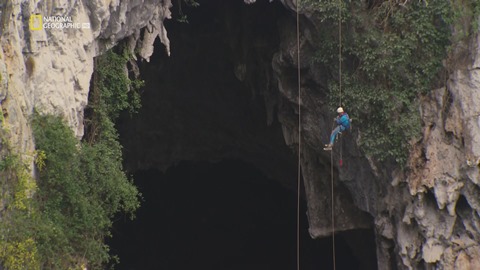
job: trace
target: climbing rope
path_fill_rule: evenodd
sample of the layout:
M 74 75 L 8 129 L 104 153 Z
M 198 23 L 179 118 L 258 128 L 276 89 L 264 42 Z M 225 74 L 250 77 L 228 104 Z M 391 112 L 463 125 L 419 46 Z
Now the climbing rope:
M 339 87 L 339 107 L 342 107 L 342 9 L 342 4 L 341 0 L 338 0 L 338 27 L 339 31 L 338 34 L 338 38 L 339 42 L 338 51 Z M 334 187 L 334 178 L 333 155 L 333 149 L 331 152 L 331 212 L 332 234 L 332 251 L 333 269 L 336 270 L 336 261 L 335 240 L 335 210 Z M 340 136 L 340 154 L 339 165 L 342 166 L 343 164 L 342 141 Z
M 297 270 L 300 270 L 300 199 L 301 177 L 301 100 L 301 80 L 300 57 L 300 37 L 299 14 L 299 0 L 297 0 L 296 13 L 296 18 L 297 64 L 298 92 L 298 151 L 297 184 Z M 335 234 L 335 210 L 334 187 L 334 177 L 333 154 L 333 149 L 331 152 L 331 211 L 332 233 L 332 250 L 333 270 L 336 270 Z M 342 23 L 341 0 L 338 0 L 339 6 L 338 10 L 339 14 L 339 49 L 338 53 L 339 69 L 339 107 L 342 107 L 342 26 L 341 28 Z M 342 146 L 340 142 L 340 166 L 342 166 Z
M 339 50 L 338 54 L 339 68 L 339 107 L 343 106 L 342 105 L 342 26 L 341 28 L 342 22 L 341 2 L 341 0 L 338 0 L 339 6 L 339 11 L 338 9 L 339 15 L 339 23 L 338 21 L 339 27 Z
M 300 59 L 300 38 L 299 15 L 299 1 L 297 0 L 296 11 L 296 27 L 297 37 L 296 35 L 297 41 L 297 63 L 298 93 L 298 165 L 297 172 L 298 170 L 297 177 L 297 270 L 300 270 L 300 191 L 301 183 L 300 185 L 301 179 L 301 82 Z
M 334 178 L 333 155 L 333 149 L 331 152 L 331 212 L 332 234 L 332 251 L 333 269 L 336 270 L 336 262 L 335 241 L 335 210 L 334 187 Z M 338 35 L 339 44 L 338 48 L 339 84 L 339 107 L 342 107 L 342 9 L 342 4 L 341 0 L 338 0 L 338 10 L 339 16 L 338 26 L 339 30 Z M 341 166 L 343 165 L 342 148 L 342 141 L 340 136 L 340 154 L 339 165 Z
M 333 166 L 333 151 L 331 151 L 331 212 L 332 232 L 332 251 L 333 269 L 335 270 L 336 268 L 336 263 L 335 244 L 335 225 L 334 206 L 334 185 Z
M 331 155 L 331 205 L 331 212 L 332 232 L 332 255 L 333 269 L 335 270 L 336 268 L 336 264 L 335 243 L 335 226 L 334 205 L 334 179 L 333 154 L 333 149 L 330 151 Z M 333 123 L 332 124 L 332 130 L 333 130 L 335 126 L 335 122 Z

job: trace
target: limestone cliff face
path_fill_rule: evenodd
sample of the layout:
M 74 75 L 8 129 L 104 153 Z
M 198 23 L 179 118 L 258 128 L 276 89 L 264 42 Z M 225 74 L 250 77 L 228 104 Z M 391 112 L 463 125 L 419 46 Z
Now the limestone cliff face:
M 455 69 L 450 75 L 445 87 L 434 91 L 423 101 L 421 110 L 424 124 L 422 141 L 417 144 L 417 152 L 412 154 L 412 165 L 416 168 L 413 173 L 404 179 L 408 185 L 412 200 L 407 203 L 402 220 L 397 220 L 397 226 L 414 227 L 424 240 L 417 242 L 402 241 L 401 247 L 404 264 L 414 266 L 419 257 L 428 263 L 436 264 L 439 269 L 480 269 L 480 220 L 479 216 L 480 206 L 479 170 L 480 156 L 480 37 L 475 37 L 469 45 L 469 57 L 466 61 L 466 65 Z M 399 243 L 405 235 L 397 234 Z
M 480 81 L 480 38 L 475 38 L 469 46 L 471 58 L 466 66 L 452 70 L 445 87 L 433 91 L 422 102 L 420 110 L 424 124 L 422 140 L 415 145 L 410 162 L 414 170 L 407 174 L 396 168 L 386 168 L 367 159 L 356 145 L 357 132 L 344 139 L 344 166 L 338 166 L 338 152 L 334 157 L 336 231 L 373 227 L 376 233 L 377 251 L 379 269 L 422 269 L 433 266 L 437 269 L 480 269 Z M 169 42 L 163 20 L 170 17 L 170 0 L 41 0 L 2 0 L 0 4 L 1 15 L 0 84 L 0 105 L 12 135 L 11 141 L 23 154 L 31 153 L 34 147 L 28 122 L 34 108 L 44 113 L 63 114 L 79 138 L 83 135 L 83 111 L 87 103 L 94 58 L 126 37 L 130 48 L 147 61 L 152 54 L 154 40 L 159 37 L 169 52 Z M 223 148 L 218 146 L 224 137 L 215 137 L 215 144 L 203 146 L 199 153 L 210 156 L 211 160 L 232 157 L 247 157 L 272 175 L 286 178 L 293 176 L 290 156 L 277 148 L 279 140 L 295 152 L 298 144 L 297 82 L 292 73 L 298 67 L 294 15 L 278 19 L 279 46 L 268 61 L 259 64 L 269 86 L 262 90 L 249 89 L 263 96 L 265 108 L 254 110 L 265 111 L 268 125 L 276 118 L 284 140 L 272 139 L 273 130 L 261 131 L 261 142 L 257 141 L 258 135 L 252 131 L 247 139 L 234 133 L 259 129 L 260 121 L 246 121 L 238 115 L 244 114 L 254 118 L 240 109 L 232 116 L 226 114 L 220 123 L 227 123 L 236 117 L 245 122 L 245 130 L 221 128 L 218 134 L 229 134 Z M 302 167 L 311 236 L 317 238 L 331 234 L 330 205 L 330 155 L 321 149 L 331 129 L 331 109 L 325 104 L 326 90 L 321 71 L 308 60 L 313 54 L 314 29 L 308 16 L 303 14 L 301 46 L 302 90 Z M 56 29 L 30 31 L 28 23 L 29 16 L 36 13 L 47 16 L 54 15 L 71 16 L 74 22 L 90 23 L 90 28 L 62 30 Z M 197 159 L 192 152 L 193 147 L 178 144 L 163 151 L 172 155 L 159 155 L 159 150 L 140 154 L 138 163 L 154 156 L 151 162 L 167 166 L 182 159 Z M 235 68 L 232 72 L 239 81 L 252 83 L 252 72 L 246 57 L 231 57 Z M 274 166 L 257 153 L 269 151 L 285 158 L 281 166 Z M 156 114 L 153 123 L 139 123 L 138 127 L 153 128 L 162 117 Z M 291 11 L 295 6 L 293 1 L 283 0 L 283 6 Z M 225 105 L 227 111 L 240 103 L 239 99 Z M 172 132 L 184 127 L 172 125 Z M 224 102 L 220 93 L 217 102 Z M 246 104 L 251 104 L 250 100 L 241 100 Z M 242 41 L 231 46 L 242 46 Z M 178 137 L 171 141 L 182 142 Z M 175 115 L 181 118 L 184 112 Z M 184 143 L 191 142 L 186 137 Z M 178 96 L 182 99 L 190 96 Z
M 444 87 L 434 90 L 422 100 L 419 110 L 423 121 L 423 138 L 415 146 L 409 161 L 411 171 L 407 173 L 393 167 L 387 167 L 370 161 L 356 148 L 355 139 L 359 137 L 355 130 L 348 140 L 343 139 L 344 149 L 350 149 L 342 157 L 347 166 L 339 167 L 338 162 L 339 154 L 334 152 L 335 182 L 335 230 L 345 230 L 367 226 L 364 217 L 358 214 L 359 210 L 371 214 L 376 234 L 378 264 L 380 269 L 467 269 L 480 269 L 480 210 L 479 166 L 480 158 L 480 39 L 476 36 L 468 45 L 469 57 L 463 66 L 453 61 L 455 67 L 446 66 L 451 71 Z M 308 61 L 313 54 L 315 30 L 314 19 L 303 13 L 300 67 L 302 71 L 302 168 L 308 205 L 310 232 L 313 238 L 331 234 L 329 155 L 321 150 L 329 132 L 332 112 L 326 110 L 322 72 Z M 295 78 L 289 78 L 286 73 L 297 67 L 295 30 L 291 22 L 280 27 L 283 36 L 281 45 L 273 60 L 274 75 L 280 95 L 290 101 L 291 110 L 295 110 L 298 97 Z M 298 147 L 298 133 L 295 128 L 298 115 L 279 113 L 279 119 L 282 124 L 286 144 Z
M 141 1 L 111 0 L 74 1 L 32 0 L 0 0 L 1 31 L 0 70 L 1 77 L 0 99 L 12 136 L 11 141 L 25 152 L 31 151 L 33 146 L 27 119 L 35 109 L 42 113 L 54 113 L 63 115 L 79 138 L 83 136 L 83 112 L 87 102 L 93 67 L 94 57 L 113 46 L 120 40 L 129 38 L 130 49 L 138 51 L 140 56 L 148 60 L 153 51 L 153 42 L 159 36 L 168 51 L 169 47 L 163 20 L 170 17 L 170 1 L 157 0 Z M 88 23 L 89 27 L 74 29 L 50 29 L 30 30 L 29 17 L 35 14 L 46 16 L 69 16 L 74 23 Z M 140 32 L 146 26 L 149 31 Z

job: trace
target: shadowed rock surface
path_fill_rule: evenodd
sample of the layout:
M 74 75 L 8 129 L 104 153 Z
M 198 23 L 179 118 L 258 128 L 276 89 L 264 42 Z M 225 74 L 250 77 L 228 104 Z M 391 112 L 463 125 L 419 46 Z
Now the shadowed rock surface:
M 83 135 L 83 111 L 86 105 L 95 57 L 122 40 L 127 40 L 130 49 L 146 60 L 141 65 L 142 76 L 146 81 L 143 108 L 132 120 L 125 116 L 120 123 L 127 165 L 131 172 L 152 169 L 162 172 L 182 161 L 219 161 L 225 159 L 238 159 L 253 165 L 266 175 L 291 190 L 296 188 L 296 161 L 298 145 L 298 103 L 295 18 L 293 1 L 244 1 L 200 1 L 200 8 L 186 9 L 190 24 L 180 24 L 173 21 L 164 22 L 170 15 L 171 1 L 38 1 L 11 0 L 1 7 L 0 104 L 11 134 L 10 142 L 29 159 L 35 149 L 28 120 L 35 108 L 42 113 L 62 114 L 79 138 Z M 367 228 L 374 231 L 379 269 L 480 269 L 480 174 L 479 170 L 480 154 L 480 39 L 473 35 L 465 45 L 462 61 L 454 57 L 443 85 L 423 98 L 419 110 L 423 120 L 423 137 L 414 144 L 409 163 L 412 170 L 407 172 L 390 164 L 377 164 L 367 159 L 357 146 L 358 131 L 342 136 L 344 167 L 338 167 L 339 152 L 334 152 L 336 230 L 345 231 Z M 302 123 L 301 167 L 303 179 L 302 197 L 306 202 L 309 235 L 316 239 L 331 235 L 330 206 L 330 155 L 321 150 L 331 129 L 332 109 L 326 103 L 325 71 L 311 63 L 317 32 L 314 14 L 304 10 L 301 16 Z M 81 31 L 29 31 L 28 16 L 37 12 L 50 16 L 54 10 L 61 10 L 78 21 L 90 22 L 92 27 Z

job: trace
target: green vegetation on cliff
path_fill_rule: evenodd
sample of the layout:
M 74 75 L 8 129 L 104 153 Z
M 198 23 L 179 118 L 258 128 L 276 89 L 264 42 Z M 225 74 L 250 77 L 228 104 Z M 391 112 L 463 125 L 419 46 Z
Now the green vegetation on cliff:
M 43 266 L 49 269 L 66 269 L 76 263 L 88 263 L 90 269 L 100 269 L 103 262 L 109 261 L 108 247 L 102 242 L 109 234 L 109 230 L 112 224 L 111 218 L 118 212 L 133 214 L 139 205 L 138 192 L 122 170 L 121 160 L 121 148 L 118 142 L 113 137 L 108 137 L 93 144 L 79 143 L 71 130 L 58 116 L 36 116 L 33 122 L 37 150 L 44 155 L 43 165 L 39 167 L 38 190 L 34 197 L 41 215 L 41 226 L 37 232 L 38 248 Z
M 121 110 L 135 111 L 140 105 L 137 90 L 142 81 L 130 80 L 126 66 L 129 59 L 128 54 L 118 54 L 111 51 L 98 58 L 91 92 L 86 135 L 84 141 L 79 141 L 61 117 L 57 116 L 35 114 L 31 122 L 37 150 L 28 158 L 15 154 L 8 146 L 5 134 L 6 130 L 2 128 L 0 174 L 2 193 L 1 199 L 0 248 L 0 263 L 9 270 L 32 269 L 87 269 L 102 269 L 106 262 L 112 260 L 108 247 L 103 241 L 109 236 L 113 218 L 116 213 L 124 213 L 132 217 L 139 206 L 139 192 L 122 169 L 122 152 L 114 122 Z M 36 178 L 31 175 L 33 163 L 36 168 Z
M 316 64 L 324 66 L 329 72 L 330 103 L 332 107 L 338 106 L 340 98 L 338 49 L 339 41 L 339 7 L 341 3 L 342 25 L 342 103 L 353 118 L 360 135 L 360 145 L 365 152 L 379 160 L 389 160 L 404 164 L 407 158 L 410 140 L 418 139 L 421 127 L 418 98 L 431 90 L 443 85 L 446 78 L 442 62 L 447 56 L 452 43 L 466 38 L 479 27 L 471 23 L 471 18 L 479 14 L 480 4 L 475 0 L 459 1 L 438 0 L 420 1 L 416 0 L 404 1 L 385 0 L 381 1 L 327 1 L 307 0 L 302 7 L 315 11 L 313 18 L 319 22 L 317 29 L 320 33 L 317 42 L 317 53 L 314 60 Z
M 8 269 L 16 270 L 25 269 L 40 269 L 38 248 L 35 236 L 38 217 L 34 201 L 30 198 L 37 189 L 36 183 L 30 173 L 32 158 L 27 157 L 23 157 L 19 154 L 14 152 L 8 141 L 8 130 L 3 123 L 0 129 L 0 211 L 1 215 L 0 230 L 0 260 L 2 265 Z

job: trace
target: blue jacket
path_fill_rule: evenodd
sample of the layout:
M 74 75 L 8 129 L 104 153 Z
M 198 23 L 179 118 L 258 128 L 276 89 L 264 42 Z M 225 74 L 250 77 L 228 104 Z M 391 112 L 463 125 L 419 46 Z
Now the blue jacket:
M 347 113 L 343 113 L 340 117 L 337 117 L 336 122 L 339 125 L 343 126 L 345 130 L 350 128 L 350 121 L 349 117 Z

